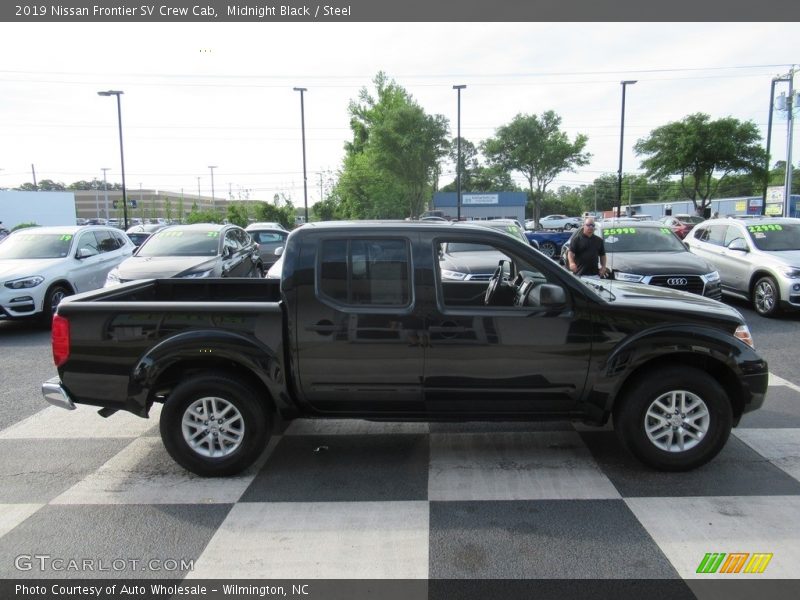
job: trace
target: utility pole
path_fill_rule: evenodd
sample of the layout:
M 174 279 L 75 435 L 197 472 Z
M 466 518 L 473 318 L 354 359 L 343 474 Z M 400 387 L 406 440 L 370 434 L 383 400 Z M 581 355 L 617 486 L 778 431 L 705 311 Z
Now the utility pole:
M 107 168 L 100 168 L 103 172 L 104 191 L 105 201 L 105 216 L 107 223 L 109 219 L 108 191 L 107 184 L 106 172 L 111 169 Z
M 789 83 L 789 92 L 787 98 L 787 146 L 786 169 L 783 216 L 789 217 L 791 213 L 791 196 L 793 167 L 792 160 L 793 124 L 794 93 L 793 82 L 795 67 L 793 66 L 790 70 L 788 77 Z
M 35 191 L 38 191 L 35 169 L 34 164 L 31 164 L 33 183 L 33 184 Z

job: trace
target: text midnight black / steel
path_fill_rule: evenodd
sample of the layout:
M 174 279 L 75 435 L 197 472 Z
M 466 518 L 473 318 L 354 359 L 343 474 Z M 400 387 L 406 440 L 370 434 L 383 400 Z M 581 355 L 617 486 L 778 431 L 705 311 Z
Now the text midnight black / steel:
M 262 5 L 227 5 L 226 16 L 231 17 L 253 17 L 261 19 L 272 17 L 306 17 L 315 19 L 321 17 L 346 17 L 352 15 L 351 5 L 343 6 L 321 5 L 300 5 L 296 6 L 260 4 Z

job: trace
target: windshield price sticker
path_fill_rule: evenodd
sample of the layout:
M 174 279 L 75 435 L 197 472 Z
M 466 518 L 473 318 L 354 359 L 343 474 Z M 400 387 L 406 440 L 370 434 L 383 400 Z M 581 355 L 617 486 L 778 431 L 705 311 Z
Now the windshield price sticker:
M 666 235 L 672 235 L 672 231 L 668 228 L 662 228 L 660 229 L 661 233 L 662 233 Z
M 614 228 L 604 229 L 603 232 L 604 237 L 615 235 L 635 234 L 637 232 L 636 228 L 630 227 L 625 227 L 621 228 Z
M 183 231 L 166 231 L 159 235 L 159 237 L 180 237 L 183 235 Z
M 207 237 L 214 238 L 220 237 L 219 236 L 219 232 L 207 232 Z
M 748 226 L 747 228 L 750 233 L 762 232 L 773 231 L 782 231 L 782 226 L 778 224 L 765 224 L 763 225 L 758 225 Z

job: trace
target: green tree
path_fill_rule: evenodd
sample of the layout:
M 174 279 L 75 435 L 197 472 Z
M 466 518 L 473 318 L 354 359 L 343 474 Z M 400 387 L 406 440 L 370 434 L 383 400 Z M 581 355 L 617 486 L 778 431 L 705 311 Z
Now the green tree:
M 218 224 L 223 222 L 222 216 L 219 212 L 211 210 L 206 210 L 202 211 L 198 210 L 194 210 L 195 206 L 193 209 L 188 215 L 186 221 L 188 224 L 207 223 L 216 223 Z
M 700 214 L 709 206 L 719 187 L 729 174 L 746 172 L 763 179 L 763 165 L 765 161 L 765 152 L 761 145 L 761 139 L 758 128 L 752 121 L 743 122 L 731 117 L 711 121 L 709 115 L 697 113 L 686 117 L 681 121 L 669 123 L 652 131 L 649 136 L 638 141 L 634 147 L 637 154 L 647 156 L 640 162 L 649 178 L 660 180 L 677 177 L 682 197 L 692 200 L 695 210 Z
M 247 226 L 249 221 L 247 207 L 243 204 L 229 204 L 227 208 L 227 217 L 228 222 L 239 226 L 243 228 Z
M 266 222 L 280 222 L 285 228 L 290 229 L 295 226 L 295 209 L 292 203 L 287 200 L 280 207 L 278 201 L 272 204 L 265 202 L 259 202 L 254 205 L 254 216 L 257 221 Z M 279 198 L 276 194 L 276 199 Z
M 561 118 L 553 111 L 547 111 L 540 116 L 519 114 L 509 123 L 499 128 L 494 136 L 483 143 L 482 150 L 490 164 L 507 171 L 516 171 L 522 174 L 528 182 L 529 192 L 532 202 L 532 216 L 537 226 L 541 211 L 541 203 L 547 187 L 557 175 L 565 171 L 574 171 L 575 167 L 588 164 L 591 155 L 584 150 L 588 137 L 579 133 L 571 143 L 566 134 L 560 130 Z
M 351 101 L 349 107 L 352 141 L 345 145 L 346 153 L 337 189 L 340 198 L 339 213 L 348 218 L 397 218 L 419 214 L 424 209 L 426 200 L 434 186 L 439 161 L 447 152 L 448 121 L 441 115 L 427 115 L 418 103 L 400 86 L 380 71 L 374 79 L 375 91 L 373 96 L 365 87 L 360 91 L 358 101 Z

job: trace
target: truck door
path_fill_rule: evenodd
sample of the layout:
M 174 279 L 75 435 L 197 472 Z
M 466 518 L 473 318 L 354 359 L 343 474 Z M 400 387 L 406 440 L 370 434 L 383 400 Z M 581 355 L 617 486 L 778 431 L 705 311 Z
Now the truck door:
M 504 254 L 515 267 L 505 273 L 509 280 L 503 282 L 493 305 L 485 305 L 486 281 L 482 288 L 465 293 L 461 286 L 474 286 L 476 281 L 442 279 L 442 269 L 435 268 L 435 295 L 426 320 L 427 339 L 423 385 L 427 411 L 433 414 L 527 414 L 539 412 L 568 412 L 575 407 L 585 385 L 591 350 L 591 324 L 586 316 L 577 318 L 567 289 L 559 284 L 558 267 L 549 259 L 532 250 L 514 254 L 521 250 L 499 244 L 486 244 L 487 255 Z M 556 285 L 565 291 L 565 303 L 555 306 L 538 306 L 533 288 L 545 284 Z M 438 253 L 437 245 L 466 241 L 442 238 L 434 241 L 433 253 Z M 525 282 L 526 290 L 514 289 L 514 283 Z
M 315 409 L 325 412 L 368 412 L 383 414 L 396 411 L 422 412 L 421 382 L 423 359 L 421 343 L 422 321 L 416 309 L 410 241 L 404 237 L 380 236 L 373 232 L 366 237 L 320 239 L 315 256 L 314 285 L 297 286 L 295 331 L 297 366 L 303 396 Z

